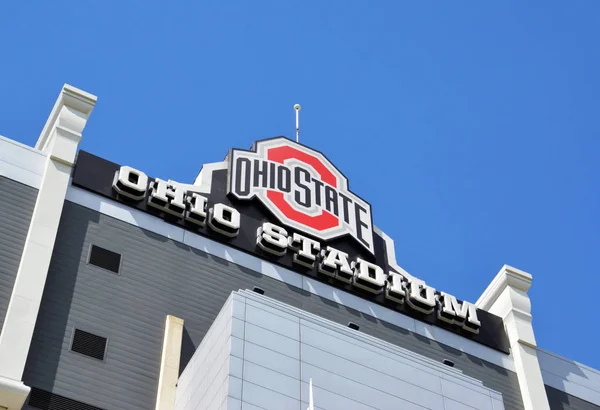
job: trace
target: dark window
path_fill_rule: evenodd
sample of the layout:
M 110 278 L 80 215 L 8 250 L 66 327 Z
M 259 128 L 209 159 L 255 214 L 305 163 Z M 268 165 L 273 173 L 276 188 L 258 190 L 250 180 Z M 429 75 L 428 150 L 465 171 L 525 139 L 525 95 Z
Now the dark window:
M 448 359 L 444 359 L 443 361 L 443 365 L 444 364 L 450 367 L 454 367 L 455 365 L 456 364 L 452 361 Z
M 101 408 L 84 403 L 62 396 L 32 387 L 29 399 L 29 406 L 37 409 L 50 410 L 103 410 Z
M 106 348 L 107 340 L 106 338 L 83 331 L 79 329 L 75 329 L 71 349 L 72 351 L 80 353 L 99 360 L 104 360 Z
M 91 245 L 89 261 L 90 264 L 103 268 L 115 273 L 119 273 L 121 259 L 121 255 L 117 253 L 108 250 L 95 245 Z

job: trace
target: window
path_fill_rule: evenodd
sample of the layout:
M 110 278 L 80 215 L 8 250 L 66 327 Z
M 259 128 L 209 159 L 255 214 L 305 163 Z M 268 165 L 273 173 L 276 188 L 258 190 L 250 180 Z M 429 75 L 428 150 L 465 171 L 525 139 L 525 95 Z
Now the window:
M 62 396 L 36 388 L 32 388 L 31 391 L 28 405 L 33 408 L 45 410 L 63 410 L 67 409 L 88 410 L 103 410 L 101 408 L 84 403 Z
M 105 357 L 107 338 L 106 338 L 75 328 L 71 348 L 72 351 L 103 361 Z
M 89 256 L 89 264 L 100 267 L 109 271 L 119 274 L 121 262 L 121 255 L 119 254 L 92 244 L 90 249 Z

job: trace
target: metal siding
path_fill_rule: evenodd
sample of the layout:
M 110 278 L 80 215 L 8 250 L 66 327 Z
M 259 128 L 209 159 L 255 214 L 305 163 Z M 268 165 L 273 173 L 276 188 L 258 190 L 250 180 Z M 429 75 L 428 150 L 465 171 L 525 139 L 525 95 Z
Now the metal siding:
M 503 393 L 506 410 L 523 409 L 516 374 L 500 367 L 309 293 L 305 291 L 171 240 L 66 201 L 24 378 L 26 384 L 108 409 L 148 409 L 154 407 L 165 315 L 170 314 L 185 319 L 181 369 L 185 367 L 232 291 L 260 286 L 271 297 L 344 325 L 351 321 L 361 325 L 359 330 L 439 361 L 449 358 L 466 374 L 482 381 L 485 386 Z M 105 364 L 68 351 L 74 326 L 109 338 Z M 117 276 L 86 263 L 91 243 L 123 255 L 121 273 Z
M 598 406 L 589 402 L 568 394 L 562 391 L 546 385 L 545 387 L 551 410 L 600 410 L 600 406 Z
M 4 177 L 0 176 L 0 330 L 3 325 L 22 253 L 37 194 L 36 189 Z
M 249 404 L 270 410 L 303 409 L 308 406 L 308 381 L 312 378 L 317 408 L 338 409 L 391 409 L 438 410 L 463 409 L 498 410 L 504 408 L 499 393 L 482 386 L 481 382 L 465 375 L 459 370 L 348 328 L 250 291 L 233 292 L 230 304 L 225 306 L 179 380 L 177 388 L 178 401 L 175 408 L 179 410 L 210 409 L 210 404 L 223 400 L 223 396 L 229 395 L 228 404 L 237 404 L 240 399 L 243 408 Z M 222 356 L 223 352 L 230 357 L 229 366 Z M 229 380 L 229 385 L 223 386 L 222 380 Z M 219 399 L 210 399 L 218 395 Z
M 459 368 L 467 375 L 482 381 L 485 386 L 503 394 L 505 407 L 506 410 L 514 410 L 523 409 L 523 402 L 521 397 L 516 373 L 512 372 L 501 367 L 432 340 L 407 330 L 379 320 L 349 308 L 311 294 L 307 297 L 311 300 L 303 304 L 303 309 L 312 313 L 344 325 L 351 321 L 360 326 L 360 331 L 441 362 L 445 359 L 450 359 L 455 363 L 455 367 Z

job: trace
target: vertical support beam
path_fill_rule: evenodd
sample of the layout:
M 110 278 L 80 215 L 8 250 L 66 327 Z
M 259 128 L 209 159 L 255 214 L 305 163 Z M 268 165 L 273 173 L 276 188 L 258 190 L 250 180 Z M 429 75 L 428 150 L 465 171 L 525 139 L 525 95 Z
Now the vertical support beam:
M 29 392 L 29 387 L 25 386 L 21 381 L 31 342 L 46 279 L 71 172 L 83 130 L 96 101 L 96 97 L 83 91 L 68 85 L 64 85 L 35 147 L 47 155 L 44 171 L 19 266 L 0 339 L 0 405 L 13 409 L 20 409 Z
M 161 361 L 160 368 L 156 405 L 156 410 L 173 410 L 175 406 L 176 390 L 179 374 L 182 339 L 184 320 L 168 314 L 166 318 Z
M 512 267 L 505 264 L 476 303 L 477 307 L 488 311 L 503 318 L 511 347 L 511 352 L 515 365 L 525 410 L 550 410 L 541 371 L 537 357 L 536 343 L 532 324 L 531 303 L 527 293 L 532 283 L 532 276 L 528 273 Z

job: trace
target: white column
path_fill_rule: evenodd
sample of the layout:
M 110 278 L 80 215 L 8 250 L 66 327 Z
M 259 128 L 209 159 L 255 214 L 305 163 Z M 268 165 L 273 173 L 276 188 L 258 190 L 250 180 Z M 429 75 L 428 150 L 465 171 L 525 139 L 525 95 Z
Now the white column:
M 505 328 L 507 332 L 525 409 L 530 410 L 550 410 L 536 351 L 536 343 L 532 326 L 531 305 L 527 292 L 532 284 L 532 276 L 528 273 L 512 267 L 505 264 L 476 303 L 477 307 L 487 311 L 503 318 Z
M 17 274 L 0 339 L 0 409 L 3 405 L 10 410 L 20 409 L 30 390 L 21 381 L 38 313 L 70 176 L 79 143 L 88 118 L 96 102 L 96 97 L 83 91 L 68 85 L 64 85 L 35 147 L 47 155 L 46 163 Z
M 175 401 L 177 385 L 179 374 L 180 361 L 184 319 L 169 315 L 166 317 L 161 360 L 156 405 L 155 410 L 173 410 L 175 407 Z

